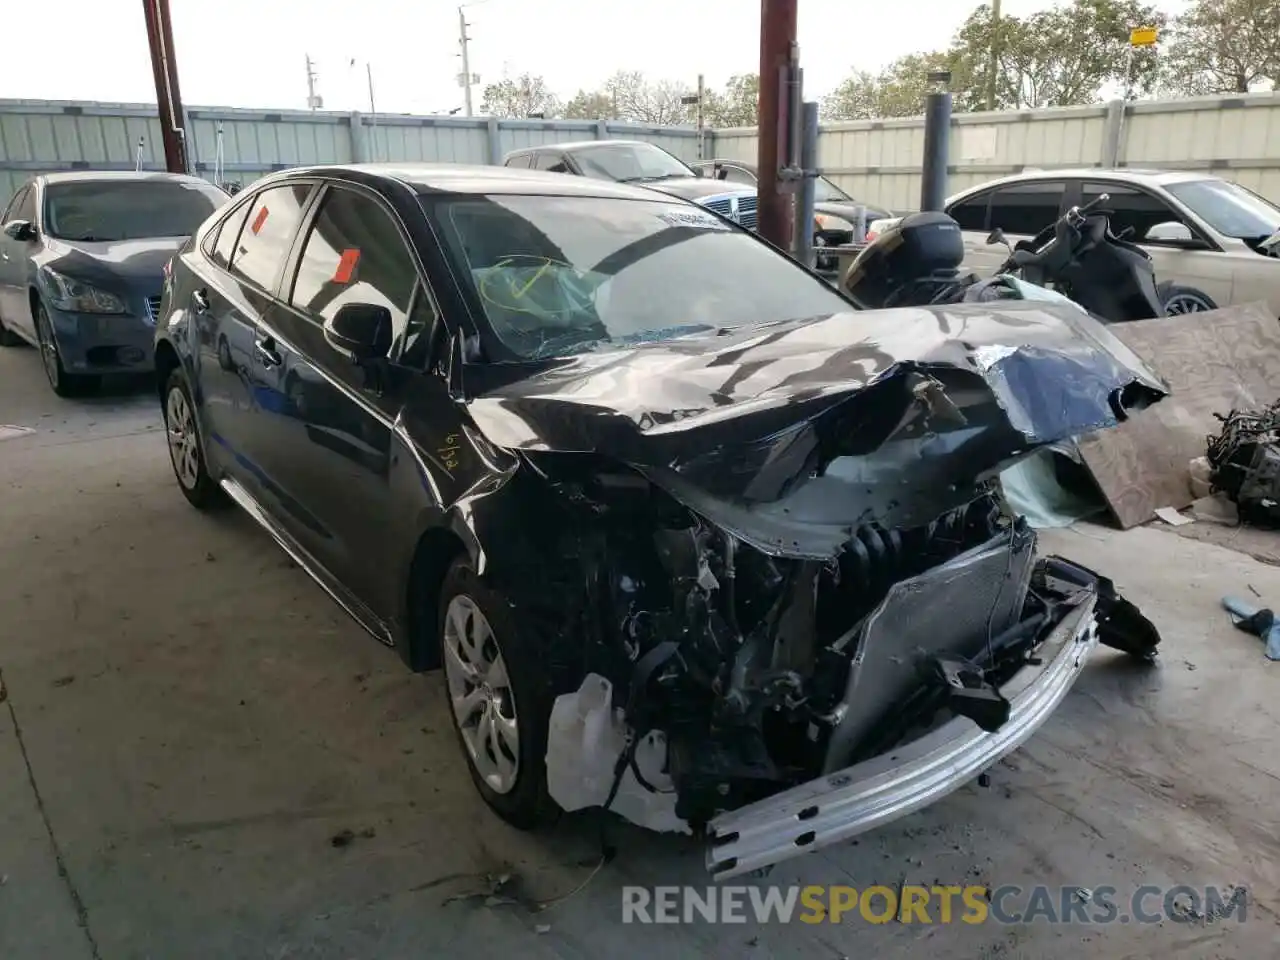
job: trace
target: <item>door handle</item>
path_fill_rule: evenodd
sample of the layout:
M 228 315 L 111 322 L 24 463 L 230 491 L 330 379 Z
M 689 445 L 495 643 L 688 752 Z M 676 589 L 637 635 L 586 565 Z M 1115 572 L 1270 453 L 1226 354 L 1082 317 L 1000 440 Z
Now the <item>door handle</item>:
M 280 366 L 284 360 L 278 352 L 273 338 L 269 336 L 255 340 L 255 352 L 260 363 L 265 367 Z
M 198 289 L 192 293 L 191 300 L 193 312 L 197 314 L 203 314 L 209 309 L 210 303 L 207 291 L 204 289 Z

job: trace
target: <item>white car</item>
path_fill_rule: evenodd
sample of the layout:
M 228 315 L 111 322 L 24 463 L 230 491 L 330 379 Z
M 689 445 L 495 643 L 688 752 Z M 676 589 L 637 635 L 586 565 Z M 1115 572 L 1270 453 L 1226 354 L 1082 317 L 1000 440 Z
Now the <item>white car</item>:
M 965 268 L 983 274 L 993 272 L 1007 257 L 1006 247 L 987 243 L 990 232 L 998 226 L 1011 242 L 1030 237 L 1051 223 L 1067 208 L 1109 194 L 1106 208 L 1112 212 L 1112 229 L 1142 246 L 1150 254 L 1166 310 L 1172 314 L 1261 301 L 1280 317 L 1280 258 L 1269 255 L 1262 245 L 1280 229 L 1280 207 L 1234 182 L 1196 172 L 1091 168 L 1026 172 L 972 187 L 948 198 L 944 208 L 963 230 L 966 250 Z M 892 221 L 880 221 L 870 226 L 873 231 Z

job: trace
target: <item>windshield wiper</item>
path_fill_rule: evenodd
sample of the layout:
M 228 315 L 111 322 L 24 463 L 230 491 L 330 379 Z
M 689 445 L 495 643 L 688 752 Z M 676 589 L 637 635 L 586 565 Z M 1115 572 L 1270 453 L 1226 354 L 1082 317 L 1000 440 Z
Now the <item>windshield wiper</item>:
M 665 174 L 636 176 L 621 178 L 617 181 L 621 183 L 640 182 L 654 182 L 672 179 L 681 179 L 690 178 L 695 176 L 691 174 L 675 173 L 667 173 Z

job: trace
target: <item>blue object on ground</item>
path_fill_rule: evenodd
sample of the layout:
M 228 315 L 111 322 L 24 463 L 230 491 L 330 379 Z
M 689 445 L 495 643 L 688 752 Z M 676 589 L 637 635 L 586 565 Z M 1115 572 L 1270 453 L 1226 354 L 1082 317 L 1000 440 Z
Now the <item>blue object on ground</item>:
M 1223 597 L 1222 604 L 1231 616 L 1233 625 L 1238 629 L 1264 639 L 1266 657 L 1273 661 L 1280 661 L 1280 623 L 1273 611 L 1267 608 L 1259 608 L 1243 600 L 1233 597 Z

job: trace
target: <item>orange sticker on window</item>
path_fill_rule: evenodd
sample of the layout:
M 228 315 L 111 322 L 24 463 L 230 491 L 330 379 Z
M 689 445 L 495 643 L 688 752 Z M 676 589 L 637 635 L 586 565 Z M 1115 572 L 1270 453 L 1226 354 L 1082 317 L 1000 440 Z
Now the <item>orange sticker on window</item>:
M 254 235 L 258 234 L 268 217 L 268 209 L 264 206 L 259 212 L 251 225 L 251 231 Z
M 358 248 L 350 248 L 343 251 L 338 264 L 332 277 L 332 282 L 339 284 L 347 284 L 351 282 L 355 270 L 359 262 L 361 253 Z

